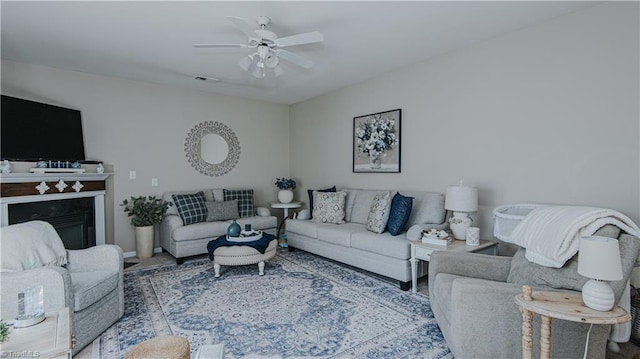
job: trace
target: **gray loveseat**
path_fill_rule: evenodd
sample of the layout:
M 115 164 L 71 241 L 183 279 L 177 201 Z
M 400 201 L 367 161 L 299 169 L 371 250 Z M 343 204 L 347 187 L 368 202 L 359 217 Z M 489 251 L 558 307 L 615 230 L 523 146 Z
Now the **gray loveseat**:
M 204 222 L 190 224 L 185 226 L 175 206 L 170 206 L 160 225 L 160 243 L 161 247 L 175 257 L 177 264 L 182 264 L 185 257 L 193 256 L 207 253 L 207 243 L 226 233 L 231 220 Z M 275 216 L 271 216 L 269 210 L 263 207 L 256 207 L 256 211 L 265 214 L 248 217 L 238 218 L 237 222 L 243 229 L 246 224 L 251 224 L 253 230 L 259 230 L 276 235 L 277 220 Z M 173 203 L 172 194 L 183 194 L 196 193 L 200 191 L 204 192 L 207 201 L 224 201 L 223 189 L 205 189 L 201 190 L 178 191 L 163 193 L 163 199 Z
M 429 272 L 429 292 L 433 313 L 448 345 L 456 358 L 520 358 L 522 354 L 522 317 L 514 300 L 515 296 L 520 293 L 523 283 L 532 286 L 534 290 L 573 289 L 577 294 L 587 279 L 577 274 L 577 261 L 575 257 L 562 268 L 543 267 L 526 260 L 524 251 L 521 247 L 514 257 L 499 257 L 477 254 L 436 251 L 431 256 Z M 582 358 L 589 325 L 558 320 L 552 320 L 551 358 Z M 613 232 L 604 226 L 598 234 L 619 239 L 624 279 L 611 283 L 618 301 L 626 287 L 640 248 L 640 239 L 623 233 L 618 236 L 619 230 Z M 609 326 L 603 325 L 593 325 L 589 339 L 589 358 L 605 358 Z M 539 356 L 540 315 L 534 317 L 534 357 Z
M 411 214 L 403 232 L 396 236 L 391 235 L 388 231 L 379 234 L 371 232 L 366 229 L 367 218 L 375 195 L 390 191 L 383 190 L 343 189 L 347 194 L 345 208 L 345 224 L 320 223 L 309 220 L 291 219 L 286 222 L 287 241 L 290 248 L 296 248 L 400 281 L 401 290 L 408 290 L 411 282 L 410 246 L 406 236 L 406 230 L 417 224 L 424 229 L 436 228 L 441 229 L 447 228 L 444 194 L 420 191 L 400 191 L 401 195 L 414 197 Z M 426 275 L 426 265 L 419 263 L 418 276 Z M 392 196 L 398 191 L 392 191 Z

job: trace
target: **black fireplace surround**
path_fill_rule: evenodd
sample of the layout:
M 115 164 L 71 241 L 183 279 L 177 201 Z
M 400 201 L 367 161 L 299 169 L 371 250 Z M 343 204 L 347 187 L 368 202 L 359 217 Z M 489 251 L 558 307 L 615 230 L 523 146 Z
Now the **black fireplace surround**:
M 54 227 L 61 238 L 66 249 L 84 249 L 96 245 L 95 223 L 94 216 L 94 198 L 77 198 L 70 199 L 36 202 L 9 204 L 9 224 L 14 224 L 21 223 L 33 220 L 40 220 L 48 222 Z

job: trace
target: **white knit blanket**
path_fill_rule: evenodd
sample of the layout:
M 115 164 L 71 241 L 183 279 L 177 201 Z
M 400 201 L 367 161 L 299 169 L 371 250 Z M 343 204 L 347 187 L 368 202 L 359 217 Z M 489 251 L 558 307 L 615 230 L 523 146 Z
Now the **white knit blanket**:
M 640 236 L 640 228 L 630 219 L 624 215 L 614 210 L 590 207 L 568 206 L 549 206 L 534 209 L 516 226 L 510 235 L 508 242 L 516 244 L 527 249 L 526 258 L 532 262 L 549 267 L 561 268 L 566 262 L 578 252 L 579 246 L 579 238 L 592 235 L 600 228 L 608 224 L 614 225 L 626 232 L 636 236 Z
M 41 221 L 32 221 L 13 225 L 0 228 L 0 271 L 4 272 L 25 270 L 45 266 L 61 266 L 67 264 L 67 255 L 63 243 L 54 228 L 49 223 Z

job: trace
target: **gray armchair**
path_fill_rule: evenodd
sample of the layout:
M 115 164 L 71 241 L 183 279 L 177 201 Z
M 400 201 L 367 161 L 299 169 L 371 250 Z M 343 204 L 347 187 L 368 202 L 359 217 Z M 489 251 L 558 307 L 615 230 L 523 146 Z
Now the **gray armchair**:
M 35 286 L 44 285 L 44 312 L 66 307 L 70 308 L 72 320 L 72 332 L 76 340 L 73 355 L 78 352 L 90 343 L 120 318 L 124 313 L 123 264 L 123 255 L 120 247 L 113 245 L 103 245 L 81 250 L 66 250 L 62 247 L 63 258 L 66 251 L 66 265 L 58 265 L 47 263 L 41 263 L 46 256 L 41 253 L 53 244 L 54 249 L 60 251 L 56 239 L 62 243 L 52 226 L 45 222 L 35 221 L 0 228 L 0 240 L 3 263 L 0 274 L 1 290 L 1 318 L 9 321 L 16 317 L 18 312 L 17 301 L 18 293 Z M 17 269 L 15 263 L 28 269 Z M 23 260 L 15 260 L 16 256 L 24 256 Z M 11 268 L 6 267 L 11 264 L 15 265 Z M 33 228 L 39 229 L 34 233 Z M 40 247 L 39 240 L 43 243 Z
M 517 358 L 522 356 L 522 317 L 514 300 L 515 296 L 520 293 L 523 284 L 529 284 L 536 290 L 579 290 L 587 279 L 577 275 L 577 261 L 575 257 L 562 268 L 549 268 L 526 262 L 523 248 L 513 257 L 499 257 L 477 254 L 437 251 L 432 254 L 429 265 L 429 292 L 433 313 L 448 345 L 456 358 Z M 558 320 L 552 320 L 552 358 L 582 358 L 589 325 Z M 618 301 L 626 287 L 640 249 L 640 239 L 626 234 L 614 235 L 619 240 L 623 271 L 623 279 L 611 284 Z M 591 331 L 589 342 L 589 358 L 604 358 L 610 326 L 595 325 Z M 540 317 L 534 316 L 534 357 L 539 355 Z

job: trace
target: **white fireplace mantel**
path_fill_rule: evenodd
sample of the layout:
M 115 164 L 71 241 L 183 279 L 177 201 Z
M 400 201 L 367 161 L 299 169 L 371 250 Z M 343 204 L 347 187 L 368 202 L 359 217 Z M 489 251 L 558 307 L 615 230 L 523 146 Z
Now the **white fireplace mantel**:
M 5 226 L 9 224 L 9 205 L 13 204 L 93 197 L 94 201 L 94 210 L 96 245 L 102 245 L 106 243 L 105 213 L 105 201 L 106 187 L 103 182 L 113 174 L 109 173 L 46 173 L 42 174 L 32 173 L 11 173 L 0 175 L 0 183 L 3 187 L 0 199 L 0 225 Z M 20 186 L 20 191 L 11 194 L 7 187 Z M 97 190 L 93 189 L 88 185 L 97 182 L 103 184 Z

